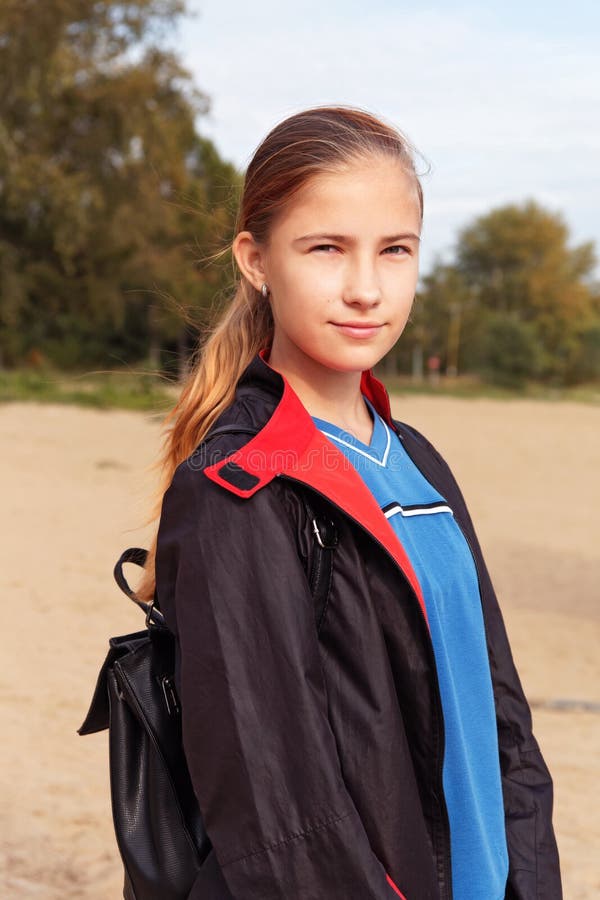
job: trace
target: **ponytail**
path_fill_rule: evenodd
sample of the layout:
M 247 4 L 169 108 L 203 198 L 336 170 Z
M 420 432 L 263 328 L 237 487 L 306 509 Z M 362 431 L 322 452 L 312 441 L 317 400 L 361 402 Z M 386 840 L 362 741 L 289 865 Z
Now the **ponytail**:
M 163 495 L 169 486 L 178 465 L 191 455 L 220 414 L 232 403 L 237 383 L 246 367 L 261 349 L 271 343 L 273 332 L 273 321 L 269 302 L 243 276 L 232 299 L 209 332 L 209 336 L 199 345 L 177 402 L 163 421 L 163 446 L 158 459 L 151 468 L 160 468 L 160 481 L 152 512 L 147 524 L 159 518 Z M 157 537 L 156 533 L 149 549 L 143 574 L 136 592 L 137 598 L 147 603 L 152 600 L 155 588 L 155 563 Z

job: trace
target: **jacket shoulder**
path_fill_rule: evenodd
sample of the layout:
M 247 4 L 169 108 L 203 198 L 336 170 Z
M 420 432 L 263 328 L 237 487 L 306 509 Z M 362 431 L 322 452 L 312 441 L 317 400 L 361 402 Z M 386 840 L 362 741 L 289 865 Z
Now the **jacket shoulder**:
M 205 476 L 205 470 L 227 458 L 251 439 L 258 429 L 251 418 L 241 417 L 234 421 L 225 421 L 220 416 L 208 433 L 189 456 L 179 463 L 164 494 L 161 510 L 161 526 L 163 534 L 173 522 L 177 522 L 177 531 L 181 522 L 188 520 L 194 530 L 200 522 L 211 519 L 217 522 L 228 520 L 231 527 L 235 525 L 241 529 L 256 527 L 268 529 L 276 523 L 281 527 L 292 532 L 301 527 L 307 515 L 301 489 L 277 478 L 273 479 L 249 498 L 242 498 Z M 209 432 L 224 424 L 235 426 L 234 430 L 211 437 Z M 220 523 L 218 531 L 223 531 L 224 525 Z
M 398 420 L 392 419 L 393 423 L 397 428 L 405 447 L 425 476 L 440 492 L 450 504 L 461 522 L 468 530 L 474 542 L 478 543 L 474 532 L 474 528 L 466 501 L 461 488 L 449 464 L 441 453 L 425 435 L 413 426 Z
M 199 472 L 227 457 L 246 444 L 261 428 L 265 418 L 264 408 L 260 398 L 249 396 L 234 399 L 233 404 L 225 409 L 212 424 L 207 432 L 189 456 L 177 467 L 186 471 Z M 227 428 L 221 433 L 213 433 L 222 428 Z
M 423 433 L 413 426 L 400 420 L 392 419 L 393 423 L 404 440 L 408 437 L 409 442 L 426 455 L 430 457 L 437 463 L 454 479 L 449 465 L 441 453 L 427 437 Z

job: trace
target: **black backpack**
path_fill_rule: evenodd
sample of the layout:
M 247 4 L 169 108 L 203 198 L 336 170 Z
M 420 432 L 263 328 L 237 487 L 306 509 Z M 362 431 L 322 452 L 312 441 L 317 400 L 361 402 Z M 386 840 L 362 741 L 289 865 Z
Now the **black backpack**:
M 175 637 L 166 625 L 156 598 L 149 604 L 139 601 L 123 575 L 123 564 L 127 562 L 144 567 L 148 552 L 141 548 L 129 548 L 122 553 L 114 568 L 114 576 L 119 588 L 146 613 L 146 628 L 142 631 L 110 638 L 108 654 L 100 670 L 89 710 L 77 734 L 84 735 L 109 729 L 109 758 L 112 813 L 117 843 L 124 867 L 124 899 L 129 900 L 185 900 L 212 845 L 206 833 L 187 767 L 182 744 L 181 707 L 175 684 Z M 337 536 L 335 524 L 327 515 L 315 513 L 306 493 L 302 493 L 315 538 L 315 550 L 309 579 L 314 600 L 316 629 L 320 628 L 327 603 Z

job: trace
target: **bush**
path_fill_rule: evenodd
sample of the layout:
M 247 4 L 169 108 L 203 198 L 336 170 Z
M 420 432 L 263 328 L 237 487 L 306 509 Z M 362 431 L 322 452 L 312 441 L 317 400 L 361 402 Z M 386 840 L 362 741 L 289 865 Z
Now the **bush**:
M 535 325 L 523 321 L 513 315 L 494 314 L 489 316 L 483 340 L 482 352 L 483 374 L 487 381 L 500 386 L 514 389 L 523 387 L 528 378 L 533 378 L 540 373 L 543 363 L 543 351 Z
M 566 369 L 566 382 L 571 385 L 594 381 L 600 379 L 600 318 L 580 330 L 577 336 L 578 340 L 568 361 Z

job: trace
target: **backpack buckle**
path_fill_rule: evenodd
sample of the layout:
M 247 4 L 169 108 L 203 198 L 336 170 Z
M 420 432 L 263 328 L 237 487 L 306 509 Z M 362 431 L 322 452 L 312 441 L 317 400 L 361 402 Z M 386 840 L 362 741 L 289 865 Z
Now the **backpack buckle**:
M 335 524 L 330 519 L 322 519 L 320 528 L 316 518 L 312 518 L 312 528 L 318 543 L 323 549 L 332 549 L 337 546 L 338 540 Z

